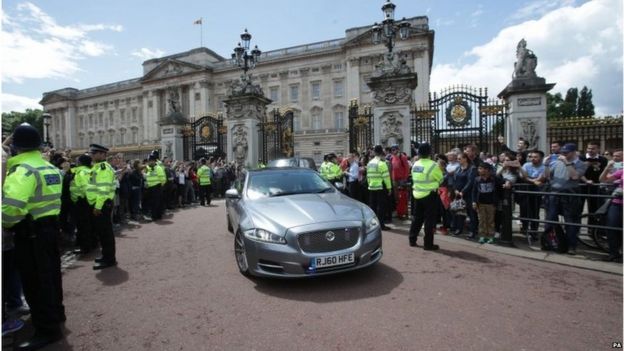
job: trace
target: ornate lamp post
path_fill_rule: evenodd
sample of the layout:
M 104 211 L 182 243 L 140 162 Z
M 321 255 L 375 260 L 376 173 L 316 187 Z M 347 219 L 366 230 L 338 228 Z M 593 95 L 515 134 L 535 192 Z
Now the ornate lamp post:
M 45 145 L 50 145 L 49 134 L 49 127 L 51 123 L 52 115 L 46 112 L 42 114 L 43 123 L 44 127 L 44 141 Z
M 253 50 L 249 51 L 250 46 L 250 42 L 252 35 L 245 29 L 243 34 L 240 35 L 241 39 L 236 48 L 234 48 L 234 53 L 232 54 L 232 58 L 235 64 L 243 70 L 243 74 L 241 77 L 244 82 L 248 80 L 249 76 L 247 74 L 248 70 L 255 68 L 261 54 L 261 52 L 256 44 Z
M 386 64 L 393 68 L 393 59 L 394 57 L 393 50 L 398 33 L 400 39 L 404 40 L 408 38 L 411 24 L 404 18 L 400 21 L 395 21 L 394 16 L 394 9 L 397 7 L 389 0 L 387 0 L 381 8 L 384 14 L 384 19 L 381 24 L 375 23 L 372 28 L 372 42 L 376 45 L 383 42 L 386 46 L 388 50 L 386 56 Z

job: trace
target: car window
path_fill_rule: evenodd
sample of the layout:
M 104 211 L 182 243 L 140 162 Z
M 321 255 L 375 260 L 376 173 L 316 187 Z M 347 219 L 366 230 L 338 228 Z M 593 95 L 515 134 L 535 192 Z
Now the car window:
M 332 192 L 334 189 L 328 182 L 324 180 L 315 172 L 285 171 L 281 172 L 258 172 L 249 175 L 249 180 L 247 190 L 247 196 L 252 199 L 267 197 L 312 193 Z

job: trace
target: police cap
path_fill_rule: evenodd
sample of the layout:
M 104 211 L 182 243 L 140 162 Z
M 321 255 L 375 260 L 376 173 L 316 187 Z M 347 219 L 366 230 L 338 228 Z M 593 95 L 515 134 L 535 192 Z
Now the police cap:
M 158 155 L 153 153 L 151 153 L 148 157 L 149 162 L 150 161 L 153 161 L 158 160 Z
M 39 133 L 34 127 L 27 123 L 23 123 L 14 130 L 12 137 L 12 146 L 19 149 L 28 150 L 38 149 L 41 145 L 42 141 L 41 137 Z
M 151 160 L 151 157 L 156 157 L 153 159 L 159 159 L 159 152 L 157 150 L 153 150 L 150 154 L 149 156 Z
M 425 142 L 426 143 L 421 143 L 418 147 L 418 155 L 421 157 L 427 157 L 431 155 L 432 149 L 430 144 Z
M 92 153 L 101 152 L 106 153 L 110 150 L 109 149 L 103 146 L 96 144 L 91 144 L 90 146 L 89 144 L 90 151 L 88 152 Z
M 87 154 L 83 154 L 78 157 L 78 163 L 81 165 L 86 166 L 90 166 L 92 162 L 92 160 L 91 156 Z
M 328 154 L 327 155 L 327 160 L 331 160 L 338 157 L 337 156 L 335 153 L 330 153 Z

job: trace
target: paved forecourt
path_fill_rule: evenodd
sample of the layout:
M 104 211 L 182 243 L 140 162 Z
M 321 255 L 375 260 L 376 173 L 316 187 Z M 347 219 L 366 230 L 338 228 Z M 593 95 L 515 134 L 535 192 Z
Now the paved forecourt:
M 384 256 L 379 264 L 369 269 L 342 275 L 305 280 L 248 279 L 239 274 L 233 255 L 233 237 L 226 229 L 224 201 L 215 201 L 216 207 L 179 210 L 159 223 L 149 223 L 123 231 L 117 242 L 119 267 L 93 272 L 91 259 L 77 259 L 64 272 L 65 305 L 67 313 L 66 338 L 46 350 L 449 350 L 585 350 L 610 348 L 613 342 L 622 341 L 622 276 L 523 258 L 440 240 L 441 251 L 429 252 L 408 246 L 406 231 L 384 232 Z M 27 336 L 25 332 L 18 332 L 15 343 Z

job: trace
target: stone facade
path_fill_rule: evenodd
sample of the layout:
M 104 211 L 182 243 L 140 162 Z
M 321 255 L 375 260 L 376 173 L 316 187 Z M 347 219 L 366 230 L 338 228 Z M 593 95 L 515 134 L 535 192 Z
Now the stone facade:
M 233 82 L 238 80 L 241 72 L 231 61 L 206 48 L 198 48 L 189 51 L 143 62 L 143 77 L 81 90 L 67 88 L 44 93 L 41 104 L 53 117 L 49 131 L 51 140 L 57 148 L 69 147 L 75 150 L 85 149 L 90 143 L 100 143 L 114 148 L 127 150 L 160 143 L 161 133 L 158 122 L 169 112 L 172 99 L 181 113 L 188 118 L 198 118 L 207 114 L 225 112 L 224 101 Z M 344 153 L 348 152 L 348 106 L 351 99 L 356 98 L 363 104 L 373 103 L 373 97 L 366 83 L 374 72 L 375 65 L 382 60 L 386 49 L 383 45 L 372 45 L 370 26 L 347 29 L 344 38 L 264 52 L 256 68 L 252 71 L 254 83 L 258 84 L 272 103 L 267 106 L 267 112 L 277 107 L 291 107 L 295 112 L 295 155 L 303 157 L 312 157 L 319 161 L 328 152 Z M 418 87 L 413 91 L 412 101 L 417 104 L 427 103 L 429 91 L 429 81 L 432 64 L 434 33 L 429 29 L 427 17 L 414 17 L 407 20 L 412 24 L 408 40 L 398 41 L 394 50 L 398 59 L 405 59 L 410 69 L 418 75 Z

